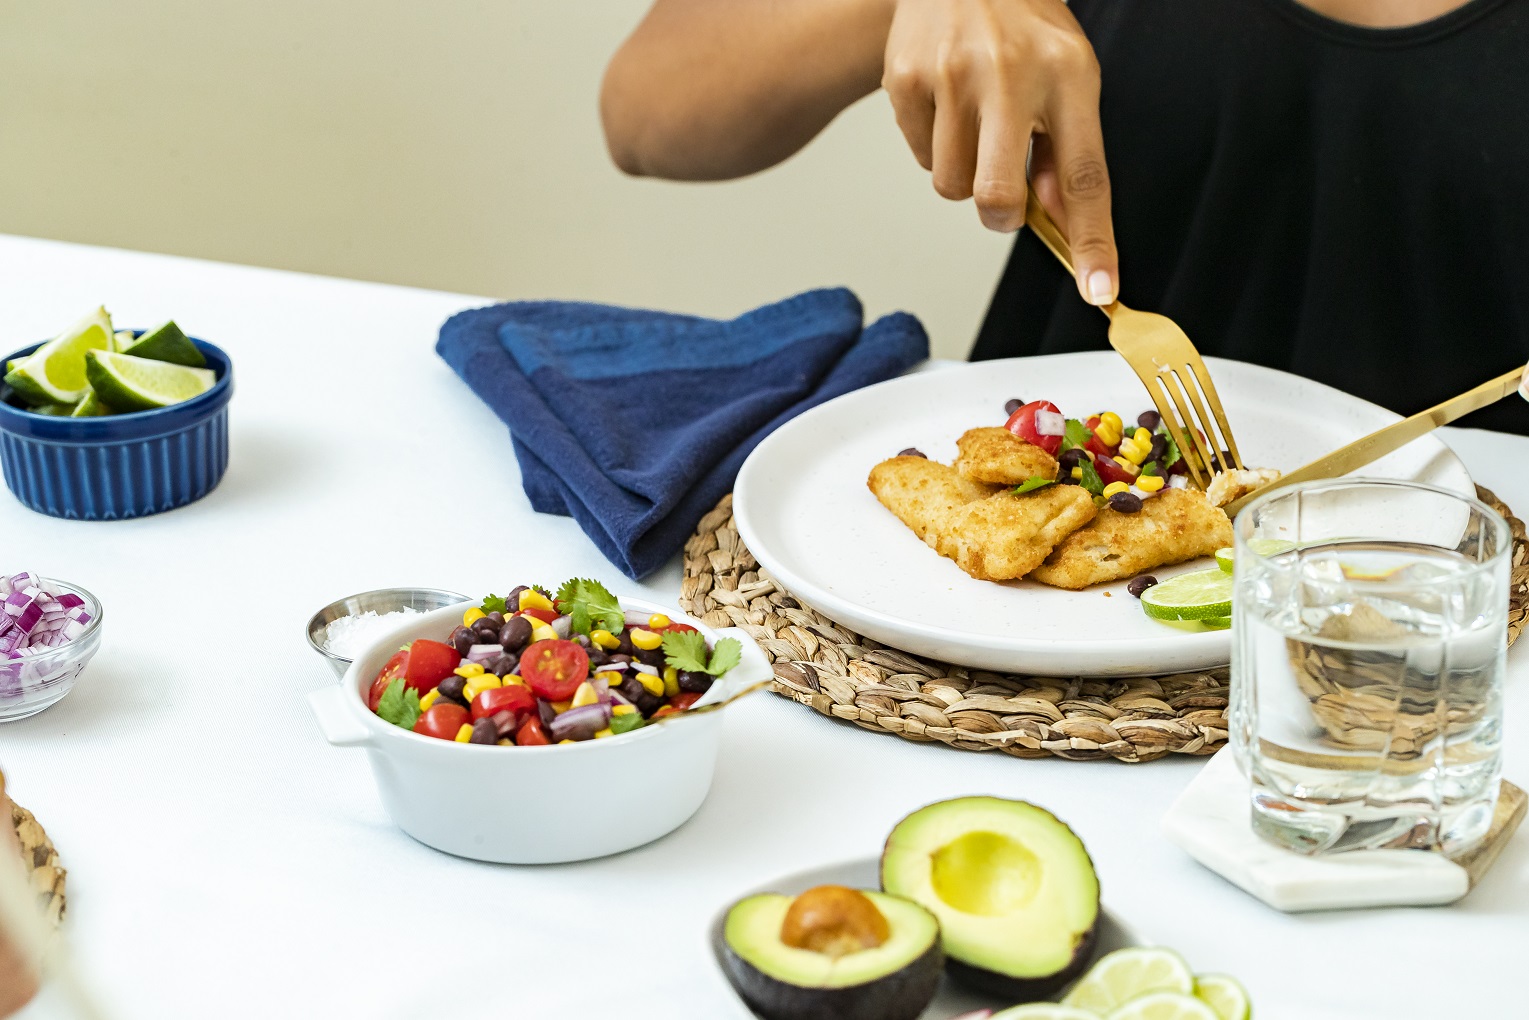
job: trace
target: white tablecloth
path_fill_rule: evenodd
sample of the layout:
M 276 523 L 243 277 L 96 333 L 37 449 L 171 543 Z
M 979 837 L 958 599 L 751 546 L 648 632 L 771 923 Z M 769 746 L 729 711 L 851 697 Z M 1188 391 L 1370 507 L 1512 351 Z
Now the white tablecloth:
M 112 524 L 53 521 L 0 496 L 0 570 L 32 569 L 82 583 L 105 602 L 104 644 L 73 695 L 39 717 L 0 727 L 0 756 L 17 799 L 38 813 L 69 867 L 69 930 L 82 964 L 114 1017 L 739 1017 L 703 942 L 709 917 L 740 891 L 797 868 L 875 854 L 891 824 L 934 799 L 979 792 L 1028 798 L 1057 811 L 1089 844 L 1109 906 L 1152 939 L 1180 948 L 1196 969 L 1240 975 L 1264 1018 L 1522 1015 L 1520 972 L 1529 942 L 1529 838 L 1520 835 L 1481 888 L 1453 908 L 1280 916 L 1203 870 L 1158 835 L 1158 818 L 1199 765 L 1190 759 L 1131 766 L 969 754 L 865 733 L 773 696 L 757 695 L 728 712 L 725 747 L 709 801 L 679 832 L 639 850 L 601 861 L 554 867 L 493 866 L 447 857 L 405 837 L 382 812 L 363 752 L 334 749 L 321 740 L 303 695 L 335 680 L 301 634 L 308 615 L 333 598 L 377 587 L 415 583 L 475 593 L 581 574 L 621 580 L 569 520 L 533 515 L 521 491 L 507 432 L 432 353 L 438 325 L 479 298 L 0 236 L 0 327 L 8 350 L 53 333 L 101 301 L 121 326 L 148 326 L 168 318 L 227 349 L 236 363 L 231 469 L 209 498 L 177 512 Z M 1476 477 L 1521 511 L 1529 510 L 1529 438 L 1447 430 Z M 1529 651 L 1512 653 L 1507 722 L 1509 776 L 1529 778 Z M 612 775 L 599 789 L 568 789 L 569 811 L 598 811 L 606 798 L 641 796 L 665 777 Z M 645 584 L 614 587 L 673 601 L 681 576 L 675 563 Z M 56 1015 L 41 1001 L 27 1020 Z

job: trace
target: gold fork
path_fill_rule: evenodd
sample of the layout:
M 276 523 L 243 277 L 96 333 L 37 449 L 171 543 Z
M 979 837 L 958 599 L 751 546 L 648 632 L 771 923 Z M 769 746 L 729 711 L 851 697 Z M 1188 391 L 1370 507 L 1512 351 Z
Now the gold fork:
M 1164 315 L 1131 309 L 1117 301 L 1100 309 L 1111 319 L 1108 336 L 1112 347 L 1121 354 L 1140 378 L 1184 460 L 1193 485 L 1204 490 L 1211 480 L 1211 468 L 1244 467 L 1220 400 L 1203 359 L 1182 329 Z M 1076 275 L 1068 242 L 1031 189 L 1027 202 L 1026 223 L 1071 273 Z

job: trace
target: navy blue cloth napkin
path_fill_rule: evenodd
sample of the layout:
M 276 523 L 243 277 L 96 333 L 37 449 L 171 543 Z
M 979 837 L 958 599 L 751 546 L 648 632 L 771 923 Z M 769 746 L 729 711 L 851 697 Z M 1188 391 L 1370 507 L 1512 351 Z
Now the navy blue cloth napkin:
M 638 580 L 661 566 L 683 545 L 702 516 L 731 488 L 742 462 L 759 441 L 794 415 L 845 392 L 895 376 L 928 356 L 928 338 L 917 318 L 894 312 L 864 329 L 861 302 L 846 289 L 812 290 L 729 321 L 584 303 L 517 301 L 455 314 L 442 327 L 436 351 L 510 428 L 529 501 L 540 512 L 573 516 L 608 558 L 629 577 Z

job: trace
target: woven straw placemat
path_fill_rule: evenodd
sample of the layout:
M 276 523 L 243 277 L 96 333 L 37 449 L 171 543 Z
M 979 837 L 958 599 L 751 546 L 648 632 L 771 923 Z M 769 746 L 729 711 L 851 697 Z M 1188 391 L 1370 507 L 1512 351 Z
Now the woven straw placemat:
M 65 891 L 66 870 L 60 865 L 59 855 L 43 828 L 31 812 L 13 803 L 10 820 L 18 835 L 24 862 L 44 916 L 56 927 L 62 921 L 66 906 Z
M 1017 757 L 1144 762 L 1172 754 L 1209 755 L 1227 741 L 1228 674 L 1226 668 L 1168 676 L 1125 679 L 1052 678 L 992 673 L 916 657 L 854 634 L 798 602 L 759 566 L 736 532 L 729 494 L 703 519 L 685 549 L 681 607 L 711 626 L 739 626 L 753 636 L 774 663 L 775 691 L 823 714 L 879 732 L 974 751 L 997 750 Z M 1514 536 L 1509 641 L 1516 639 L 1529 617 L 1529 539 L 1524 526 L 1491 491 L 1478 487 L 1480 498 L 1508 517 Z

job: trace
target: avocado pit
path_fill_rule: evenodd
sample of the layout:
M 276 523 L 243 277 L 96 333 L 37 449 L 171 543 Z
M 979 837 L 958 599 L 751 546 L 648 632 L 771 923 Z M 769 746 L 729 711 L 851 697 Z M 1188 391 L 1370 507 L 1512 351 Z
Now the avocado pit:
M 890 936 L 890 927 L 885 917 L 864 893 L 843 886 L 825 885 L 810 889 L 795 898 L 788 909 L 781 928 L 781 940 L 785 945 L 820 953 L 835 958 L 883 945 Z

